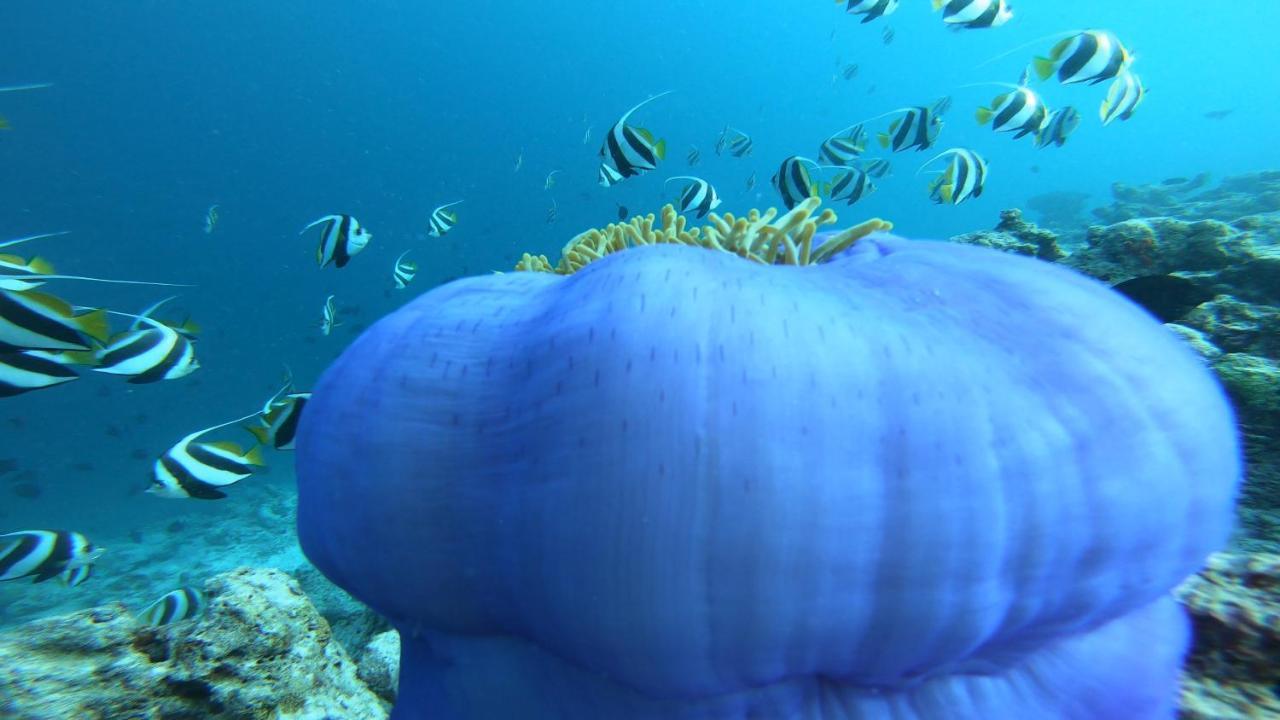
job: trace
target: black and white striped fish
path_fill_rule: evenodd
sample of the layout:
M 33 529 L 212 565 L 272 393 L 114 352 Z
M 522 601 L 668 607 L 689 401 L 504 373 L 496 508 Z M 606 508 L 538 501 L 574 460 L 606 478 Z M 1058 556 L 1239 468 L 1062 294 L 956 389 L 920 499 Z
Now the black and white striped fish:
M 112 339 L 107 346 L 97 352 L 95 371 L 109 374 L 129 376 L 128 382 L 138 384 L 177 379 L 187 376 L 200 367 L 190 335 L 149 317 L 159 306 L 171 298 L 167 298 L 148 308 L 136 318 L 130 329 Z
M 658 161 L 665 158 L 666 150 L 665 140 L 656 140 L 650 131 L 642 127 L 631 126 L 626 122 L 634 112 L 648 103 L 672 92 L 668 91 L 649 98 L 629 109 L 609 130 L 599 152 L 600 157 L 623 178 L 633 177 L 654 169 Z
M 1116 36 L 1106 30 L 1086 30 L 1055 43 L 1048 56 L 1035 57 L 1032 64 L 1040 80 L 1049 79 L 1056 70 L 1058 81 L 1064 84 L 1083 83 L 1095 84 L 1118 76 L 1131 62 L 1132 56 Z
M 151 626 L 161 626 L 182 621 L 196 617 L 203 612 L 206 606 L 206 601 L 201 591 L 188 587 L 183 587 L 166 594 L 148 606 L 138 614 L 139 619 L 144 623 Z
M 321 331 L 324 336 L 329 336 L 334 327 L 341 324 L 336 320 L 335 295 L 328 295 L 322 309 L 322 314 Z
M 1133 72 L 1126 70 L 1118 75 L 1109 88 L 1107 96 L 1100 105 L 1100 117 L 1104 126 L 1109 124 L 1114 120 L 1128 120 L 1145 97 L 1146 90 L 1138 76 Z
M 51 387 L 78 379 L 79 375 L 68 366 L 68 362 L 57 353 L 39 350 L 0 352 L 0 397 L 8 397 L 35 390 Z
M 819 160 L 826 164 L 840 166 L 848 166 L 865 151 L 867 135 L 863 125 L 859 124 L 845 129 L 826 139 L 819 148 Z
M 393 280 L 396 289 L 404 289 L 415 277 L 418 270 L 417 262 L 404 260 L 405 256 L 411 251 L 406 249 L 396 260 L 393 267 Z
M 813 161 L 797 156 L 791 156 L 784 160 L 772 179 L 772 183 L 779 193 L 785 206 L 789 210 L 806 199 L 818 195 L 818 189 L 814 184 L 806 165 L 817 165 Z
M 20 292 L 0 289 L 0 348 L 46 350 L 89 350 L 92 346 L 91 339 L 103 344 L 107 341 L 109 330 L 106 312 L 102 310 L 81 311 L 73 308 L 66 302 L 58 297 L 31 290 Z
M 323 268 L 332 262 L 338 269 L 343 267 L 367 246 L 372 237 L 371 233 L 362 227 L 353 216 L 342 214 L 335 214 L 322 217 L 307 225 L 300 234 L 304 234 L 316 225 L 322 225 L 320 242 L 317 251 L 317 262 Z
M 693 212 L 697 218 L 702 218 L 721 204 L 721 200 L 712 185 L 707 181 L 701 178 L 690 176 L 674 176 L 667 179 L 666 183 L 676 180 L 684 180 L 689 181 L 680 193 L 679 202 L 681 212 Z
M 980 107 L 976 112 L 976 118 L 979 124 L 991 122 L 993 130 L 997 132 L 1014 132 L 1014 140 L 1029 134 L 1039 133 L 1048 120 L 1049 111 L 1038 94 L 1024 85 L 1020 85 L 1007 92 L 993 98 L 990 107 Z
M 846 13 L 851 14 L 860 14 L 864 16 L 861 22 L 865 24 L 881 17 L 888 16 L 897 10 L 900 0 L 847 0 Z M 842 1 L 837 0 L 837 4 Z
M 96 547 L 82 534 L 63 530 L 28 530 L 0 535 L 0 581 L 33 577 L 36 584 L 60 575 L 64 583 L 73 586 L 80 584 L 90 577 L 92 563 L 100 557 L 104 550 Z
M 249 476 L 255 468 L 264 466 L 260 446 L 255 446 L 247 451 L 232 442 L 194 442 L 197 438 L 209 432 L 253 418 L 259 413 L 247 416 L 196 431 L 186 436 L 160 456 L 154 463 L 151 482 L 146 492 L 167 498 L 221 499 L 227 496 L 219 488 L 233 484 Z
M 620 173 L 606 163 L 602 163 L 599 170 L 598 177 L 598 184 L 604 187 L 610 187 L 624 179 Z
M 929 187 L 930 197 L 935 203 L 957 205 L 971 198 L 978 198 L 982 193 L 987 175 L 987 163 L 977 152 L 963 148 L 952 148 L 941 153 L 927 162 L 925 166 L 945 157 L 952 157 L 947 169 L 932 181 Z
M 256 416 L 255 423 L 245 427 L 261 444 L 273 447 L 277 450 L 293 450 L 298 423 L 307 402 L 311 396 L 310 392 L 303 393 L 293 392 L 290 384 L 270 400 L 261 413 Z
M 838 173 L 827 189 L 827 193 L 832 201 L 843 200 L 848 204 L 852 205 L 876 189 L 866 172 L 857 168 L 849 168 Z
M 860 168 L 873 178 L 882 178 L 891 170 L 891 164 L 887 159 L 881 158 L 877 158 L 863 164 Z
M 892 122 L 887 131 L 878 135 L 879 144 L 884 148 L 892 148 L 894 153 L 914 149 L 921 151 L 928 149 L 936 142 L 937 136 L 942 126 L 942 120 L 934 114 L 931 108 L 922 106 L 894 110 L 904 114 Z
M 1044 126 L 1036 135 L 1036 148 L 1044 148 L 1052 145 L 1060 147 L 1064 145 L 1066 141 L 1079 125 L 1081 118 L 1080 114 L 1073 106 L 1066 106 L 1052 113 Z
M 690 167 L 695 166 L 700 162 L 700 152 L 696 146 L 690 146 L 690 150 L 687 156 L 687 163 Z
M 431 214 L 429 221 L 428 235 L 439 238 L 451 231 L 458 224 L 458 216 L 456 212 L 448 209 L 453 206 L 459 204 L 464 200 L 458 200 L 436 207 Z
M 726 150 L 735 157 L 742 158 L 750 155 L 753 149 L 753 141 L 750 135 L 726 125 L 716 143 L 716 154 L 720 155 Z
M 1013 15 L 1012 10 L 1005 0 L 933 0 L 934 11 L 943 10 L 943 22 L 955 29 L 980 29 L 998 27 L 1009 21 Z

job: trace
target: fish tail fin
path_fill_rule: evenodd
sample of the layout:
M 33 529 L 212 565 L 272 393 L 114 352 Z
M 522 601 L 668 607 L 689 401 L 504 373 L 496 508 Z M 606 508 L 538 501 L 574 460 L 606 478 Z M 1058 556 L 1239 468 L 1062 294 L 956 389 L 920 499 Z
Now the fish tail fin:
M 950 184 L 945 184 L 940 187 L 940 197 L 947 203 L 951 203 L 954 196 L 954 186 Z
M 886 149 L 889 147 L 891 140 L 890 136 L 886 133 L 878 133 L 877 138 L 878 142 L 882 149 Z
M 932 4 L 934 12 L 940 11 L 944 7 L 946 0 L 932 0 Z
M 665 159 L 667 151 L 667 144 L 665 139 L 659 139 L 655 146 L 655 154 L 658 159 Z
M 253 435 L 259 444 L 264 445 L 269 443 L 269 429 L 260 425 L 248 425 L 243 428 L 252 435 Z
M 1037 56 L 1032 61 L 1032 66 L 1037 77 L 1041 80 L 1046 80 L 1053 75 L 1055 63 L 1055 61 L 1049 57 Z
M 28 263 L 28 267 L 33 273 L 49 275 L 55 273 L 55 268 L 51 262 L 41 257 L 35 257 Z
M 1104 126 L 1109 124 L 1108 114 L 1110 109 L 1110 98 L 1102 100 L 1099 110 L 1099 116 Z
M 110 334 L 109 323 L 107 313 L 104 309 L 96 309 L 76 317 L 76 324 L 80 331 L 91 338 L 102 343 L 107 343 Z
M 12 127 L 8 120 L 4 116 L 0 115 L 0 130 L 8 130 L 12 129 Z
M 59 353 L 59 361 L 64 361 L 69 364 L 92 367 L 99 364 L 101 348 L 95 348 L 95 349 L 79 351 L 66 351 Z
M 263 467 L 266 465 L 262 451 L 263 444 L 256 445 L 243 455 L 242 458 L 248 464 L 258 467 Z
M 985 124 L 990 121 L 993 114 L 991 109 L 984 107 L 979 107 L 975 113 L 975 118 L 979 124 Z

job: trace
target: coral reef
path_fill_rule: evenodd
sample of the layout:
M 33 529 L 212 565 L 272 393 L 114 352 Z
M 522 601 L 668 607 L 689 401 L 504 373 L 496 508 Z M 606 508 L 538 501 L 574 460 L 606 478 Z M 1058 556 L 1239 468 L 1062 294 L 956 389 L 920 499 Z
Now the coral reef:
M 1192 617 L 1195 641 L 1185 667 L 1180 703 L 1180 717 L 1184 720 L 1230 720 L 1280 716 L 1280 647 L 1280 555 L 1255 555 L 1219 553 L 1210 558 L 1205 569 L 1179 587 L 1177 595 Z
M 278 570 L 241 568 L 209 579 L 203 589 L 210 602 L 205 614 L 195 619 L 161 627 L 144 626 L 119 603 L 35 621 L 0 634 L 0 717 L 22 720 L 92 720 L 202 718 L 233 720 L 320 720 L 339 718 L 376 720 L 387 717 L 387 707 L 356 675 L 355 665 L 293 579 Z
M 1253 214 L 1280 212 L 1280 171 L 1273 170 L 1226 178 L 1215 188 L 1204 190 L 1209 180 L 1206 173 L 1188 180 L 1179 178 L 1154 185 L 1132 186 L 1117 182 L 1112 185 L 1113 202 L 1107 206 L 1094 209 L 1093 214 L 1104 223 L 1113 224 L 1132 219 L 1156 217 L 1168 217 L 1191 221 L 1207 219 L 1231 220 Z
M 1024 219 L 1019 209 L 1007 209 L 1000 212 L 1000 220 L 993 230 L 972 232 L 950 238 L 954 242 L 990 248 L 1052 261 L 1061 258 L 1064 254 L 1058 244 L 1058 238 L 1056 234 Z

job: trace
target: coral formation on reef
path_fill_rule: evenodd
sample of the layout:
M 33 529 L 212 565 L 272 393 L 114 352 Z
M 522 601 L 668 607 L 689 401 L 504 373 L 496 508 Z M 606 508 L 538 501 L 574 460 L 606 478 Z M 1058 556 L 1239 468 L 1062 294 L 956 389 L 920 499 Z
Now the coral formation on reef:
M 340 718 L 376 720 L 387 717 L 387 707 L 357 678 L 355 665 L 293 579 L 277 570 L 243 568 L 210 578 L 203 588 L 210 604 L 203 616 L 159 628 L 143 625 L 119 603 L 40 620 L 0 633 L 0 717 L 22 720 L 120 720 L 167 720 L 171 718 L 216 718 L 228 720 L 320 720 Z
M 1280 717 L 1280 595 L 1280 555 L 1264 554 L 1220 553 L 1210 557 L 1205 569 L 1178 588 L 1178 596 L 1192 618 L 1194 643 L 1186 664 L 1180 701 L 1180 717 L 1184 720 L 1243 720 L 1247 718 Z
M 1064 254 L 1058 244 L 1058 238 L 1056 234 L 1024 219 L 1021 211 L 1017 209 L 1007 209 L 1000 212 L 1000 221 L 993 230 L 978 231 L 951 237 L 952 241 L 1040 258 L 1046 260 L 1057 260 Z

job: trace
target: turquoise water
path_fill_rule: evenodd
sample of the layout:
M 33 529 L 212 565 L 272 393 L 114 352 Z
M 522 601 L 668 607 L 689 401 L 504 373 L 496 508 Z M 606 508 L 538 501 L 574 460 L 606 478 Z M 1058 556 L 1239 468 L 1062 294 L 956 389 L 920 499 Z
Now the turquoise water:
M 285 364 L 304 389 L 364 326 L 426 289 L 453 277 L 509 269 L 524 251 L 554 254 L 576 232 L 615 220 L 619 203 L 636 212 L 654 212 L 674 196 L 662 188 L 668 174 L 697 174 L 715 183 L 729 212 L 779 204 L 769 179 L 788 154 L 814 155 L 826 135 L 865 118 L 948 95 L 955 99 L 935 151 L 958 146 L 977 148 L 991 164 L 985 195 L 958 207 L 932 205 L 917 167 L 933 153 L 899 153 L 879 190 L 853 208 L 836 207 L 845 222 L 882 215 L 909 237 L 942 237 L 993 225 L 1000 210 L 1047 192 L 1076 191 L 1104 203 L 1111 182 L 1142 183 L 1207 171 L 1218 177 L 1278 166 L 1280 150 L 1268 137 L 1280 114 L 1259 70 L 1259 59 L 1276 57 L 1267 29 L 1280 23 L 1280 6 L 1260 1 L 1226 4 L 1021 1 L 1007 27 L 951 33 L 925 3 L 906 0 L 895 15 L 863 26 L 829 1 L 588 3 L 241 2 L 26 5 L 0 9 L 5 35 L 0 84 L 53 83 L 49 89 L 0 94 L 0 113 L 14 126 L 0 137 L 0 239 L 67 229 L 71 234 L 21 247 L 21 254 L 49 257 L 62 272 L 191 284 L 171 306 L 201 323 L 200 370 L 183 380 L 136 386 L 90 373 L 74 384 L 0 401 L 0 529 L 70 527 L 111 548 L 144 536 L 177 565 L 193 561 L 184 531 L 146 535 L 177 520 L 216 525 L 292 489 L 290 454 L 271 453 L 271 472 L 242 482 L 222 502 L 169 501 L 142 494 L 154 458 L 186 433 L 251 412 L 279 387 Z M 1108 87 L 1038 85 L 1051 105 L 1074 104 L 1085 120 L 1065 148 L 1042 150 L 979 126 L 971 116 L 1001 88 L 967 83 L 1015 82 L 1028 59 L 1053 44 L 1049 38 L 982 66 L 987 59 L 1046 35 L 1082 28 L 1111 29 L 1132 49 L 1149 95 L 1132 120 L 1101 127 L 1096 110 Z M 668 141 L 672 153 L 660 170 L 607 189 L 596 185 L 599 142 L 620 113 L 650 95 L 669 90 L 633 119 Z M 298 236 L 308 221 L 335 212 L 354 214 L 375 236 L 371 246 L 343 270 L 315 267 L 315 235 Z M 67 282 L 50 288 L 76 303 L 137 312 L 169 291 Z M 751 133 L 756 150 L 746 159 L 714 155 L 715 138 L 726 123 Z M 443 239 L 424 234 L 432 207 L 461 198 L 459 225 Z M 392 291 L 391 263 L 408 248 L 420 274 L 407 292 Z M 321 305 L 335 294 L 341 323 L 329 337 L 319 333 Z M 219 561 L 257 558 L 256 550 L 233 536 Z M 99 579 L 57 597 L 102 600 Z M 0 607 L 31 588 L 24 582 L 0 586 Z M 221 208 L 213 233 L 203 232 L 207 207 Z M 152 575 L 143 596 L 170 589 Z M 684 163 L 691 145 L 701 150 L 697 168 Z M 837 77 L 850 62 L 861 68 L 853 80 Z M 98 573 L 136 571 L 112 565 L 107 555 Z M 885 25 L 896 31 L 891 45 L 881 40 Z M 1232 110 L 1217 121 L 1204 113 Z M 544 177 L 560 169 L 550 190 Z

